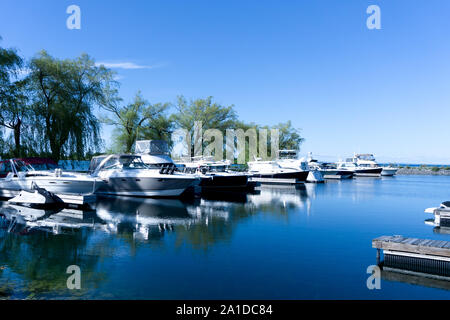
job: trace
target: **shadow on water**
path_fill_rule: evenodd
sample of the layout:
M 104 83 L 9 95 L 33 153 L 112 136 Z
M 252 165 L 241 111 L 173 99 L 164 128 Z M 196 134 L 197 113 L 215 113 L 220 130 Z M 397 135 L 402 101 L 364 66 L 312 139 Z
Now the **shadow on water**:
M 194 250 L 211 250 L 216 243 L 229 241 L 232 237 L 235 227 L 250 217 L 265 212 L 275 215 L 285 216 L 290 209 L 310 207 L 306 186 L 291 189 L 265 188 L 251 194 L 240 193 L 224 194 L 208 194 L 201 198 L 188 200 L 168 199 L 149 199 L 126 197 L 103 197 L 98 199 L 93 210 L 85 211 L 70 209 L 49 210 L 32 208 L 0 202 L 0 294 L 0 298 L 102 298 L 93 294 L 101 291 L 102 284 L 118 276 L 112 271 L 102 271 L 101 264 L 108 259 L 113 259 L 118 255 L 134 256 L 138 250 L 150 250 L 167 245 L 165 238 L 169 235 L 173 236 L 175 248 L 186 246 Z M 71 265 L 79 265 L 83 274 L 83 290 L 68 291 L 66 283 L 68 275 L 65 270 Z

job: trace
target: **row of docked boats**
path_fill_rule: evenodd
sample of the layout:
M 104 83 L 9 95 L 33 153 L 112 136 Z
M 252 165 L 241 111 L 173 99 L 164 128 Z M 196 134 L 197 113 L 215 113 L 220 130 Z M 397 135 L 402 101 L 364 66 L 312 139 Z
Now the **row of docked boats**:
M 359 158 L 334 165 L 319 163 L 309 155 L 308 159 L 298 158 L 296 151 L 290 150 L 280 150 L 278 159 L 273 161 L 264 161 L 257 159 L 248 163 L 248 172 L 238 172 L 230 170 L 231 163 L 227 161 L 215 161 L 209 158 L 195 158 L 174 162 L 169 155 L 169 149 L 166 142 L 154 140 L 136 141 L 135 154 L 123 154 L 105 155 L 94 157 L 91 161 L 88 173 L 67 172 L 55 167 L 47 168 L 41 166 L 35 169 L 30 163 L 23 159 L 13 159 L 0 162 L 0 197 L 7 198 L 15 197 L 22 191 L 33 192 L 40 189 L 53 194 L 88 194 L 122 196 L 153 197 L 178 197 L 190 190 L 200 188 L 201 192 L 218 191 L 251 191 L 260 183 L 261 179 L 289 179 L 297 183 L 306 181 L 319 182 L 326 178 L 337 176 L 347 178 L 363 173 L 381 174 L 386 169 L 376 166 L 374 160 Z

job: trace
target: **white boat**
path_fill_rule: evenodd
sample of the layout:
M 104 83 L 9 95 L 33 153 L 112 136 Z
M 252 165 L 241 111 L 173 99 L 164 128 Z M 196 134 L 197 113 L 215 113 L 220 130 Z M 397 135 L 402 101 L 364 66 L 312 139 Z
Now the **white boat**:
M 110 155 L 96 157 L 92 159 L 90 169 L 93 170 L 92 175 L 101 178 L 104 183 L 97 189 L 96 194 L 105 195 L 131 196 L 144 197 L 174 197 L 179 196 L 188 188 L 200 180 L 192 175 L 183 174 L 176 171 L 174 166 L 170 168 L 151 166 L 146 165 L 142 160 L 141 156 L 137 155 Z
M 398 168 L 390 167 L 382 167 L 383 169 L 381 175 L 384 176 L 392 176 L 396 175 L 396 174 L 398 170 Z
M 351 158 L 348 158 L 344 161 L 341 160 L 337 162 L 337 169 L 344 171 L 348 171 L 353 173 L 355 176 L 362 175 L 380 176 L 383 169 L 379 166 L 378 165 L 374 166 L 368 163 L 358 163 L 358 159 L 355 154 L 355 156 Z
M 353 176 L 353 172 L 351 172 L 347 170 L 340 170 L 334 165 L 330 164 L 320 163 L 315 159 L 313 159 L 311 151 L 310 153 L 309 151 L 307 161 L 309 168 L 315 170 L 319 171 L 322 175 L 324 179 L 345 179 L 350 178 Z
M 213 157 L 195 157 L 174 162 L 169 155 L 169 150 L 168 145 L 165 141 L 159 140 L 141 140 L 136 142 L 135 153 L 141 156 L 144 163 L 151 167 L 166 168 L 166 170 L 174 170 L 180 174 L 184 174 L 191 177 L 195 176 L 199 178 L 199 185 L 203 191 L 216 191 L 231 190 L 229 191 L 244 190 L 249 188 L 248 176 L 241 173 L 233 173 L 228 171 L 229 165 L 232 163 L 228 160 L 222 161 L 214 161 Z
M 197 174 L 202 179 L 199 185 L 203 191 L 249 191 L 255 185 L 248 181 L 248 175 L 243 173 L 229 171 L 229 167 L 231 163 L 229 160 L 216 161 L 213 157 L 192 157 L 194 158 L 177 161 L 176 164 L 181 171 L 193 174 Z
M 49 192 L 56 194 L 85 195 L 94 193 L 103 183 L 101 179 L 84 174 L 72 173 L 63 172 L 61 169 L 42 171 L 35 170 L 32 166 L 26 164 L 20 160 L 9 160 L 0 162 L 0 172 L 4 177 L 0 179 L 0 197 L 7 198 L 11 198 L 17 196 L 22 190 L 27 191 L 31 191 L 35 190 L 35 186 L 42 188 Z
M 299 158 L 298 151 L 296 150 L 279 150 L 278 153 L 277 163 L 283 168 L 290 168 L 309 172 L 306 181 L 309 182 L 323 182 L 324 180 L 322 173 L 320 172 L 318 168 L 314 168 L 310 167 L 308 162 L 303 158 Z
M 248 172 L 252 177 L 259 178 L 284 179 L 295 179 L 299 182 L 306 182 L 309 172 L 308 170 L 302 170 L 299 168 L 293 168 L 295 164 L 291 163 L 292 167 L 282 167 L 278 161 L 263 161 L 259 158 L 256 158 L 255 161 L 248 162 L 247 164 L 249 168 Z
M 390 166 L 386 167 L 381 167 L 375 160 L 375 158 L 373 154 L 355 154 L 351 161 L 355 162 L 359 167 L 374 168 L 382 168 L 381 175 L 384 176 L 391 176 L 395 175 L 398 169 Z

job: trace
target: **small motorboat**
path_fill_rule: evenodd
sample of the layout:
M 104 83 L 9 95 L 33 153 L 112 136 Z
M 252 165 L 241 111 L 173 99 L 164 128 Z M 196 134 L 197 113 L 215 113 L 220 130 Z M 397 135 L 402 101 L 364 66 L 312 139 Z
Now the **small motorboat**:
M 72 173 L 63 172 L 61 169 L 57 168 L 53 170 L 35 170 L 31 165 L 27 164 L 21 160 L 15 159 L 0 161 L 0 172 L 5 177 L 0 179 L 0 197 L 7 198 L 11 198 L 17 196 L 22 190 L 32 192 L 36 191 L 36 187 L 43 189 L 51 193 L 56 194 L 85 195 L 95 193 L 103 182 L 99 178 L 84 174 Z
M 352 178 L 353 176 L 353 172 L 346 170 L 341 170 L 337 169 L 336 165 L 331 164 L 327 163 L 320 163 L 315 159 L 313 159 L 311 151 L 310 153 L 309 151 L 307 160 L 308 166 L 309 168 L 313 170 L 319 171 L 324 179 L 345 179 Z

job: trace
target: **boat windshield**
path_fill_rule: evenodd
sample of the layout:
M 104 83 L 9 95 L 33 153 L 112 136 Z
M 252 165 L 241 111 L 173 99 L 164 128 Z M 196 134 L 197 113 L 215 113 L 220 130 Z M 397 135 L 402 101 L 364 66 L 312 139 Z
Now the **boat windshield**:
M 227 166 L 225 165 L 209 165 L 208 168 L 210 172 L 226 172 Z
M 118 157 L 114 157 L 106 161 L 104 165 L 103 164 L 103 169 L 126 169 L 124 170 L 133 169 L 148 169 L 148 166 L 142 161 L 141 157 L 133 156 L 122 156 Z
M 32 166 L 27 164 L 24 162 L 20 160 L 13 161 L 17 171 L 20 172 L 27 172 L 32 171 L 34 170 Z
M 1 161 L 0 164 L 0 178 L 4 178 L 9 174 L 7 173 L 11 173 L 15 174 L 17 172 L 27 172 L 34 171 L 33 167 L 20 160 L 13 160 L 14 168 L 12 167 L 11 162 L 12 161 L 7 160 L 5 161 Z
M 296 159 L 297 157 L 297 151 L 295 150 L 279 150 L 279 151 L 278 155 L 279 159 Z
M 375 159 L 373 155 L 371 154 L 360 154 L 362 155 L 357 155 L 357 159 L 358 158 L 362 160 L 370 161 L 374 161 Z

